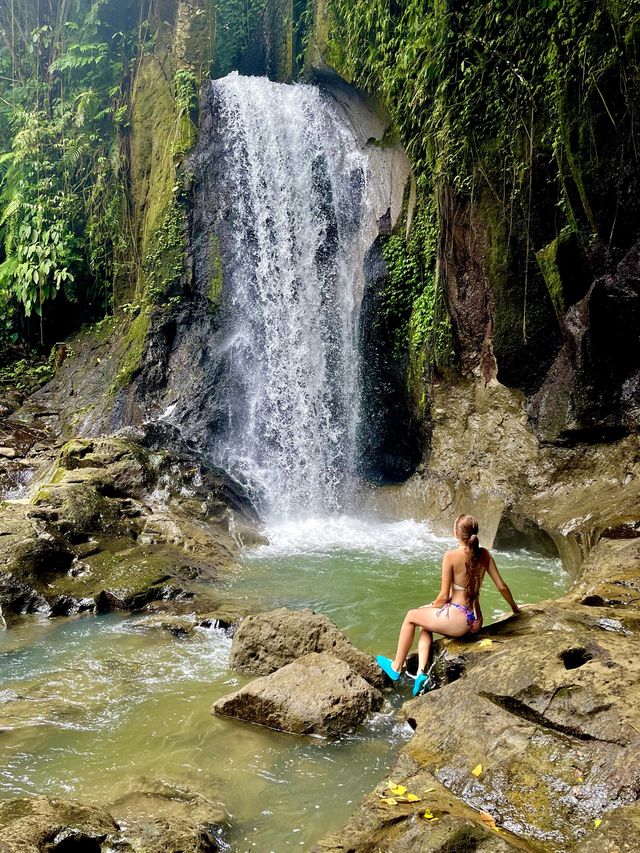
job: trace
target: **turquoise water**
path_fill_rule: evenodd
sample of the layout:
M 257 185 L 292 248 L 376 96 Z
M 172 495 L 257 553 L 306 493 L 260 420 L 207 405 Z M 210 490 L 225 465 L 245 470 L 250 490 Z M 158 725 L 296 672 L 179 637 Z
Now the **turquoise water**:
M 110 806 L 116 816 L 125 813 L 141 792 L 197 791 L 216 813 L 222 806 L 227 814 L 224 837 L 233 851 L 277 851 L 309 847 L 323 835 L 341 826 L 362 796 L 384 776 L 398 748 L 411 732 L 394 720 L 394 711 L 409 694 L 409 684 L 390 694 L 383 710 L 357 732 L 334 741 L 290 736 L 211 716 L 212 702 L 248 681 L 227 669 L 231 641 L 220 631 L 198 629 L 187 639 L 177 639 L 158 628 L 145 616 L 104 615 L 54 620 L 31 619 L 0 635 L 0 797 L 39 793 L 63 796 Z M 433 538 L 426 527 L 412 522 L 382 523 L 337 519 L 271 528 L 270 545 L 247 552 L 227 583 L 228 597 L 264 608 L 309 606 L 330 616 L 356 644 L 369 651 L 393 652 L 399 623 L 408 607 L 430 601 L 438 591 L 440 558 L 451 541 Z M 568 581 L 558 562 L 523 552 L 496 553 L 497 564 L 520 603 L 559 595 Z M 487 588 L 483 601 L 486 617 L 503 610 L 498 592 Z

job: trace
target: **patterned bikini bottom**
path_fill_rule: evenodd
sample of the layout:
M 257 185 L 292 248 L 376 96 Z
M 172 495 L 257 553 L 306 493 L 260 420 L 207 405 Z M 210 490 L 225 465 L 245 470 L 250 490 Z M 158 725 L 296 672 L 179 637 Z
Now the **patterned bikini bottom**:
M 456 603 L 449 601 L 436 611 L 440 614 L 446 611 L 447 615 L 450 607 L 454 607 L 460 611 L 465 615 L 468 629 L 471 630 L 477 622 L 477 618 L 473 609 L 461 604 Z

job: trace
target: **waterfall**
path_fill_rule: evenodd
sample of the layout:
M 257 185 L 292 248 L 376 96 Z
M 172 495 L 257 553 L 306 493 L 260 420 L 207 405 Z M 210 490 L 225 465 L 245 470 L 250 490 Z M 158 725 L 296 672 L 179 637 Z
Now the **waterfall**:
M 358 379 L 358 319 L 362 299 L 364 255 L 377 233 L 368 156 L 331 97 L 309 84 L 288 85 L 233 74 L 210 84 L 217 136 L 215 206 L 212 222 L 214 238 L 210 252 L 222 266 L 223 294 L 219 310 L 222 333 L 219 355 L 225 365 L 214 457 L 216 461 L 249 484 L 265 517 L 281 518 L 341 511 L 349 506 L 357 473 Z

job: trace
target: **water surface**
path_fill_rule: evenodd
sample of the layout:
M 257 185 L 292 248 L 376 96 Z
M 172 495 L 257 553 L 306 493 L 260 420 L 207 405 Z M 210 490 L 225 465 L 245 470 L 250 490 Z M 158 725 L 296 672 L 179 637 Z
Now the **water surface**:
M 409 731 L 394 720 L 394 711 L 409 694 L 409 682 L 391 695 L 382 711 L 359 731 L 334 741 L 287 735 L 215 717 L 210 714 L 211 702 L 247 682 L 227 669 L 230 641 L 223 632 L 201 629 L 181 640 L 152 625 L 148 617 L 109 614 L 56 620 L 31 619 L 14 629 L 0 633 L 0 735 L 3 747 L 0 768 L 0 797 L 42 793 L 108 805 L 116 802 L 122 811 L 142 793 L 197 791 L 216 811 L 222 803 L 229 815 L 224 837 L 234 851 L 278 851 L 309 847 L 323 835 L 341 826 L 360 800 L 384 775 Z M 228 583 L 228 595 L 266 609 L 278 606 L 311 607 L 330 616 L 356 644 L 370 652 L 392 652 L 401 618 L 408 607 L 430 601 L 438 591 L 442 552 L 453 543 L 433 536 L 425 525 L 409 521 L 388 523 L 338 518 L 284 524 L 268 530 L 271 543 L 248 552 Z M 558 562 L 523 552 L 495 553 L 498 565 L 518 601 L 529 602 L 559 595 L 567 582 Z M 503 610 L 498 592 L 487 589 L 483 599 L 486 616 Z

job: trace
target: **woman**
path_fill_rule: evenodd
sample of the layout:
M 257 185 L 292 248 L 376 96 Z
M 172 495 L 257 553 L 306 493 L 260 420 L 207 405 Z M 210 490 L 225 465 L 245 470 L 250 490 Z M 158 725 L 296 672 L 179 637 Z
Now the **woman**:
M 487 549 L 480 547 L 478 536 L 478 522 L 473 516 L 462 514 L 455 520 L 454 535 L 460 544 L 457 548 L 445 553 L 442 564 L 442 580 L 440 593 L 433 603 L 408 611 L 401 627 L 396 654 L 393 661 L 380 655 L 376 659 L 379 665 L 394 682 L 399 678 L 407 656 L 412 646 L 416 627 L 421 628 L 418 643 L 418 670 L 413 690 L 414 697 L 420 693 L 427 679 L 425 671 L 428 662 L 432 641 L 432 631 L 450 637 L 459 637 L 469 632 L 476 633 L 482 625 L 482 615 L 480 607 L 479 595 L 485 572 L 489 574 L 496 587 L 515 613 L 520 612 L 509 588 L 500 575 L 493 558 Z

